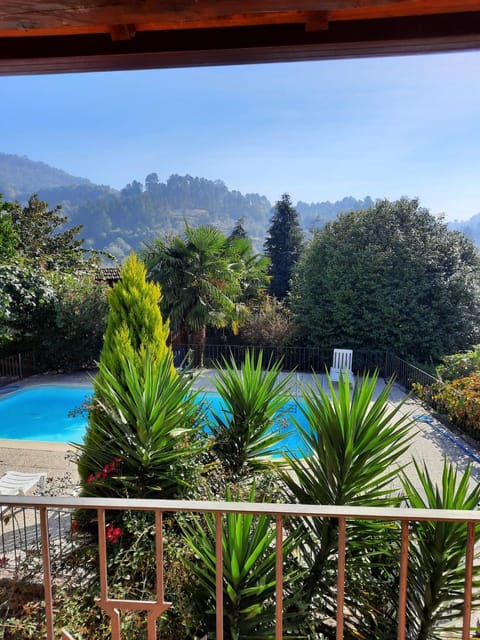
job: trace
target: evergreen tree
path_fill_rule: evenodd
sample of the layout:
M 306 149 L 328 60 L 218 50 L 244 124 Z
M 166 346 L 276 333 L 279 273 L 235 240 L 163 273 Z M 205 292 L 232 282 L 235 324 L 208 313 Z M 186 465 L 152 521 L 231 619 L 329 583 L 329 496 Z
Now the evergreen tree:
M 146 351 L 149 350 L 154 362 L 161 361 L 170 350 L 166 343 L 169 336 L 169 325 L 163 321 L 159 306 L 162 295 L 159 285 L 146 281 L 146 270 L 143 263 L 132 253 L 122 266 L 120 280 L 111 290 L 108 297 L 110 308 L 107 327 L 100 359 L 114 376 L 119 377 L 122 371 L 121 361 L 128 359 L 135 363 L 137 371 L 143 366 Z
M 233 229 L 231 233 L 228 238 L 229 242 L 230 241 L 241 238 L 242 239 L 248 238 L 248 235 L 244 227 L 245 218 L 242 217 L 237 220 Z
M 81 264 L 85 267 L 85 254 L 92 253 L 83 248 L 84 240 L 77 237 L 82 228 L 81 226 L 75 226 L 68 229 L 63 228 L 69 219 L 61 213 L 61 204 L 50 210 L 48 203 L 39 199 L 36 195 L 32 195 L 29 199 L 27 206 L 23 207 L 17 201 L 10 206 L 10 213 L 12 224 L 18 239 L 16 248 L 19 255 L 46 269 L 69 268 L 76 268 Z
M 176 377 L 171 350 L 167 343 L 169 335 L 169 324 L 163 322 L 159 306 L 161 295 L 160 287 L 156 284 L 146 281 L 146 270 L 142 262 L 132 253 L 122 267 L 120 280 L 109 293 L 108 300 L 110 308 L 104 342 L 99 361 L 115 379 L 126 385 L 125 374 L 125 363 L 128 359 L 138 373 L 144 371 L 147 356 L 154 366 L 167 358 L 172 360 L 171 375 Z M 97 404 L 102 401 L 101 387 L 105 383 L 100 372 L 94 381 L 94 408 L 90 411 L 89 422 L 85 438 L 85 449 L 79 464 L 79 471 L 83 481 L 90 472 L 88 450 L 89 443 L 98 442 L 98 414 L 101 410 Z
M 3 201 L 1 193 L 0 195 L 0 263 L 7 261 L 14 257 L 18 242 L 18 238 L 13 226 L 13 223 L 11 215 L 12 204 Z
M 290 196 L 286 192 L 276 204 L 264 248 L 267 255 L 271 259 L 270 273 L 272 277 L 270 284 L 270 293 L 279 299 L 285 298 L 290 288 L 290 281 L 295 266 L 301 256 L 303 245 L 303 233 L 301 229 L 298 214 L 292 203 Z

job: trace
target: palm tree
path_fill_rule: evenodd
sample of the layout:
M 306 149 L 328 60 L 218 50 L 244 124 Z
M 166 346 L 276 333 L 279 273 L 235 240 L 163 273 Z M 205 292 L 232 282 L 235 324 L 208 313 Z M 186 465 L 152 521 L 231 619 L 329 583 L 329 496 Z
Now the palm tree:
M 147 246 L 144 256 L 150 279 L 160 283 L 163 294 L 162 307 L 180 341 L 191 348 L 194 356 L 193 366 L 202 366 L 207 326 L 220 327 L 231 325 L 235 328 L 246 311 L 243 295 L 249 281 L 248 274 L 255 274 L 258 279 L 266 281 L 266 267 L 261 259 L 257 261 L 245 252 L 244 241 L 236 239 L 230 240 L 219 230 L 211 226 L 191 227 L 186 223 L 184 237 L 176 236 L 165 239 L 157 238 Z
M 453 629 L 463 614 L 463 600 L 459 595 L 463 592 L 465 581 L 465 552 L 468 534 L 466 524 L 459 522 L 420 521 L 411 523 L 408 579 L 408 596 L 407 605 L 409 636 L 413 640 L 431 640 L 451 636 Z M 477 510 L 480 500 L 480 487 L 473 482 L 471 464 L 461 473 L 453 464 L 444 459 L 441 483 L 436 484 L 433 480 L 425 463 L 422 467 L 414 461 L 417 478 L 413 479 L 411 474 L 403 476 L 403 484 L 406 495 L 406 503 L 408 507 L 424 509 Z M 473 569 L 473 608 L 479 607 L 480 568 L 476 551 Z M 480 532 L 478 526 L 474 529 L 477 542 Z
M 328 392 L 323 388 L 320 379 L 314 379 L 314 385 L 305 389 L 302 404 L 298 406 L 308 423 L 307 429 L 298 423 L 297 427 L 301 441 L 300 453 L 285 454 L 288 465 L 277 470 L 284 483 L 287 501 L 308 504 L 354 505 L 384 507 L 399 506 L 401 498 L 393 483 L 400 470 L 395 464 L 408 447 L 411 437 L 409 417 L 399 413 L 399 406 L 391 407 L 388 402 L 392 384 L 392 380 L 375 396 L 378 373 L 355 380 L 353 392 L 346 376 L 341 379 L 336 388 L 328 375 Z M 330 637 L 323 625 L 322 617 L 334 617 L 336 612 L 336 567 L 338 548 L 338 522 L 331 518 L 303 518 L 301 524 L 303 538 L 299 548 L 299 557 L 307 572 L 303 587 L 303 599 L 311 605 L 320 629 Z M 367 612 L 361 620 L 362 627 L 368 626 L 378 604 L 378 594 L 371 600 L 371 593 L 364 585 L 373 585 L 385 557 L 391 556 L 390 533 L 387 526 L 378 527 L 374 522 L 348 522 L 349 566 L 355 577 L 346 577 L 350 584 L 348 608 L 353 613 L 362 602 L 362 611 Z M 360 622 L 357 616 L 353 623 L 359 628 Z M 347 627 L 353 621 L 346 619 Z M 376 637 L 368 634 L 360 637 Z

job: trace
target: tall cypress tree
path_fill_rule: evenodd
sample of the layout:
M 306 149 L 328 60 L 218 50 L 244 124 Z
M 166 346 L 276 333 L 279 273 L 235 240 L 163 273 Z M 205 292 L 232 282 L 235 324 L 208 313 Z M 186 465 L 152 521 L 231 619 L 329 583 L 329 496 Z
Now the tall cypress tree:
M 279 299 L 285 298 L 290 288 L 290 282 L 295 264 L 298 262 L 303 248 L 303 233 L 300 226 L 298 213 L 293 205 L 290 197 L 286 192 L 276 204 L 264 247 L 265 251 L 271 262 L 270 271 L 271 278 L 270 287 L 270 293 Z
M 100 361 L 117 377 L 121 376 L 122 368 L 120 363 L 128 358 L 135 364 L 137 370 L 141 370 L 148 350 L 154 363 L 164 358 L 170 349 L 166 343 L 169 336 L 169 323 L 164 323 L 160 310 L 161 291 L 158 284 L 146 281 L 146 268 L 135 254 L 131 254 L 122 266 L 120 280 L 109 293 L 108 300 L 110 309 L 103 347 L 100 356 Z
M 125 385 L 122 363 L 128 359 L 135 367 L 138 372 L 143 371 L 147 355 L 154 365 L 166 358 L 170 358 L 172 363 L 171 368 L 172 376 L 176 376 L 171 349 L 166 343 L 169 335 L 169 324 L 163 322 L 159 306 L 161 291 L 158 285 L 146 281 L 146 270 L 143 263 L 132 253 L 122 266 L 120 280 L 110 291 L 108 297 L 110 309 L 103 347 L 100 356 L 100 362 L 120 381 Z M 94 406 L 89 415 L 89 423 L 85 437 L 85 449 L 78 465 L 80 476 L 84 481 L 90 472 L 88 454 L 89 443 L 97 443 L 98 439 L 97 412 L 101 411 L 94 401 Z M 99 384 L 103 382 L 100 372 L 94 382 L 95 400 L 102 400 Z

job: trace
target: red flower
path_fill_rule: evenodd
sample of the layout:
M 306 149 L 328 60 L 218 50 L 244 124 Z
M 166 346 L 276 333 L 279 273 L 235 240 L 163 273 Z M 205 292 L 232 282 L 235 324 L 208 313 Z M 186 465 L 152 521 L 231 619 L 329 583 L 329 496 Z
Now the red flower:
M 71 522 L 71 526 L 70 533 L 73 535 L 77 532 L 79 527 L 79 523 L 78 520 L 74 520 Z
M 87 478 L 87 484 L 91 484 L 93 482 L 94 478 L 93 474 L 89 474 Z
M 106 539 L 113 544 L 117 544 L 122 534 L 122 529 L 119 527 L 113 527 L 115 526 L 111 524 L 107 526 L 106 531 Z

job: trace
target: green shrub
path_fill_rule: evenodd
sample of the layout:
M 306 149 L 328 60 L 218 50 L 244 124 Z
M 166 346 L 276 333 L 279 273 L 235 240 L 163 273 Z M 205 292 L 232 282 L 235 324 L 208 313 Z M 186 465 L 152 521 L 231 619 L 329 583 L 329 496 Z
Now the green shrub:
M 463 611 L 464 603 L 460 595 L 465 587 L 465 552 L 467 545 L 467 524 L 460 522 L 420 521 L 410 523 L 407 605 L 408 637 L 412 640 L 424 640 L 453 637 L 452 627 L 458 627 Z M 408 507 L 422 509 L 477 510 L 480 499 L 480 487 L 473 482 L 471 464 L 462 472 L 458 472 L 453 464 L 445 460 L 440 485 L 433 481 L 425 464 L 422 469 L 415 461 L 416 477 L 414 481 L 411 474 L 404 474 L 403 483 Z M 477 550 L 473 570 L 472 609 L 476 609 L 480 603 L 480 569 Z M 475 532 L 475 541 L 479 539 L 479 529 L 477 525 Z
M 100 379 L 95 383 L 99 394 L 96 401 L 99 409 L 96 414 L 96 426 L 85 443 L 76 445 L 81 454 L 82 463 L 86 476 L 82 481 L 82 496 L 92 496 L 140 498 L 186 498 L 191 490 L 196 467 L 194 460 L 203 446 L 198 433 L 200 427 L 201 407 L 195 400 L 196 393 L 191 390 L 192 380 L 186 376 L 171 375 L 172 361 L 171 353 L 166 355 L 160 362 L 155 363 L 147 352 L 142 367 L 138 368 L 128 358 L 121 363 L 120 380 L 115 377 L 104 364 L 100 363 Z
M 324 390 L 320 378 L 304 391 L 301 410 L 308 422 L 308 429 L 297 424 L 301 444 L 299 453 L 286 455 L 288 466 L 278 470 L 286 488 L 285 495 L 286 502 L 323 505 L 348 505 L 386 507 L 398 506 L 400 502 L 399 491 L 392 485 L 399 471 L 397 460 L 407 449 L 411 440 L 410 419 L 399 411 L 400 405 L 392 407 L 389 403 L 392 383 L 387 384 L 376 396 L 378 374 L 356 379 L 352 392 L 347 376 L 341 379 L 336 388 L 328 377 L 329 391 Z M 381 577 L 381 566 L 395 560 L 396 548 L 392 545 L 389 525 L 351 520 L 348 524 L 349 557 L 348 564 L 353 575 L 348 579 L 353 589 L 346 593 L 347 608 L 351 613 L 345 623 L 351 628 L 360 624 L 353 612 L 361 612 L 361 625 L 370 629 L 377 610 L 381 610 L 388 599 Z M 302 540 L 299 549 L 302 565 L 308 569 L 302 588 L 302 600 L 311 607 L 311 613 L 316 623 L 315 632 L 323 631 L 325 622 L 335 616 L 337 599 L 336 576 L 338 549 L 338 520 L 333 518 L 304 518 L 294 525 L 302 530 Z M 382 587 L 371 593 L 370 587 L 379 582 Z M 376 636 L 368 635 L 357 637 L 367 637 L 371 640 Z
M 224 636 L 226 640 L 270 639 L 274 637 L 275 623 L 276 554 L 275 549 L 276 532 L 273 518 L 263 515 L 229 513 L 225 516 L 222 537 L 224 580 L 223 578 Z M 203 615 L 202 632 L 212 639 L 216 638 L 216 620 L 214 607 L 216 596 L 215 514 L 206 514 L 202 517 L 184 521 L 182 527 L 187 542 L 194 555 L 187 559 L 188 570 L 196 579 L 195 588 L 190 588 L 195 604 Z M 284 562 L 284 579 L 287 592 L 284 601 L 284 632 L 289 635 L 298 628 L 299 621 L 289 613 L 296 600 L 294 595 L 302 572 L 286 559 L 298 543 L 297 535 L 290 535 L 283 540 Z M 255 485 L 253 485 L 249 497 L 249 502 L 254 502 L 256 497 Z M 232 500 L 231 492 L 227 489 L 226 501 Z
M 281 362 L 268 363 L 267 369 L 263 369 L 264 364 L 262 351 L 257 357 L 247 350 L 242 369 L 238 367 L 233 356 L 230 364 L 225 360 L 215 379 L 215 386 L 225 406 L 220 412 L 212 412 L 213 419 L 209 427 L 214 441 L 213 449 L 220 460 L 227 474 L 235 478 L 251 475 L 256 471 L 262 471 L 280 463 L 281 459 L 273 455 L 278 452 L 279 446 L 287 434 L 272 428 L 283 412 L 290 397 L 291 374 L 279 379 L 281 368 Z
M 468 376 L 454 380 L 445 384 L 439 383 L 426 387 L 416 385 L 415 390 L 419 397 L 441 414 L 445 415 L 454 426 L 476 437 L 480 437 L 480 373 L 474 373 Z
M 480 345 L 476 345 L 472 350 L 442 357 L 442 363 L 437 368 L 438 375 L 445 381 L 450 381 L 469 376 L 473 373 L 480 371 Z

